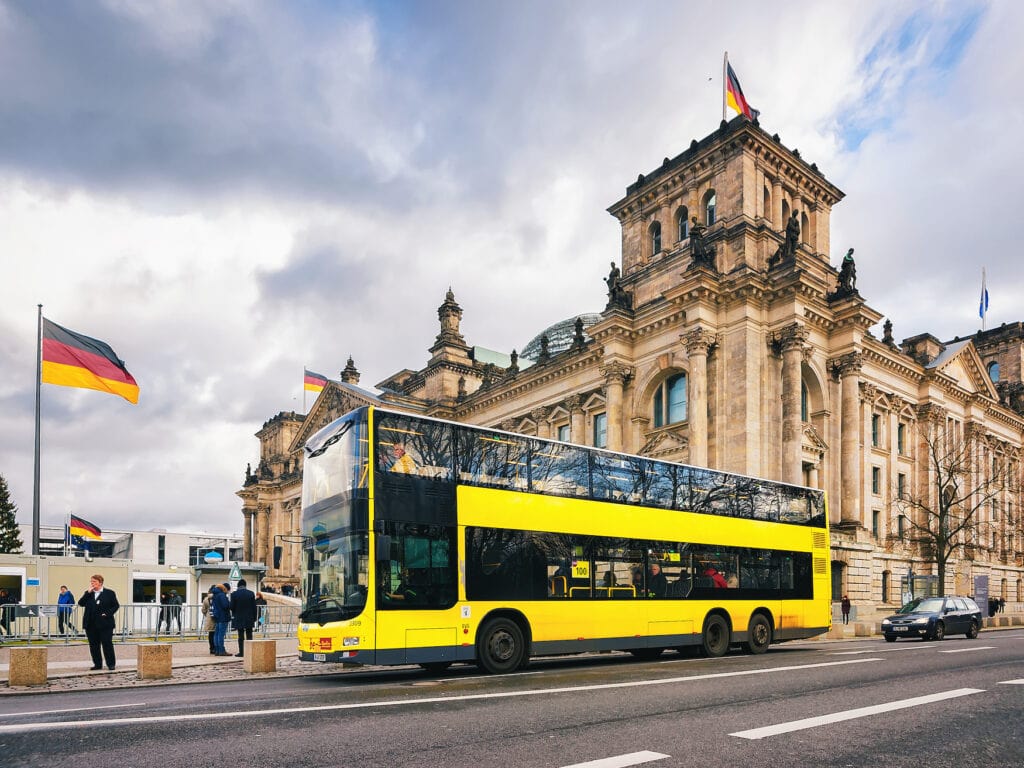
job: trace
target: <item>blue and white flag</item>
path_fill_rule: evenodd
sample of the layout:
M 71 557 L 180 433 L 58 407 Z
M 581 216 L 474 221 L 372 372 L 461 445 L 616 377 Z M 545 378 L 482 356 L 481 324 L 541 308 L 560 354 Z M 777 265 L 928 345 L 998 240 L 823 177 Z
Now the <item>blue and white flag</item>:
M 989 297 L 986 284 L 986 277 L 985 270 L 983 267 L 982 283 L 979 306 L 979 316 L 982 321 L 982 330 L 985 330 L 985 323 L 989 302 Z

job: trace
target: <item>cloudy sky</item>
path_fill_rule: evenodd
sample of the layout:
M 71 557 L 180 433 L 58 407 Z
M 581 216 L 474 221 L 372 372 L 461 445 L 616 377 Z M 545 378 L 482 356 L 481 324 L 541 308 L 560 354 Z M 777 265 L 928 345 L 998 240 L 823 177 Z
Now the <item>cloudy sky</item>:
M 986 267 L 991 298 L 988 326 L 1024 319 L 1024 272 L 1014 232 L 1022 169 L 1024 4 L 1013 2 L 556 2 L 402 2 L 0 1 L 0 464 L 23 522 L 31 522 L 37 303 L 52 321 L 110 343 L 140 384 L 139 405 L 97 392 L 43 385 L 41 521 L 59 525 L 73 511 L 105 529 L 142 528 L 233 533 L 243 528 L 237 492 L 247 463 L 258 461 L 257 429 L 280 410 L 303 410 L 303 367 L 336 377 L 351 354 L 367 389 L 401 368 L 422 366 L 438 329 L 436 310 L 450 285 L 464 310 L 462 329 L 469 343 L 511 352 L 551 322 L 604 307 L 607 263 L 619 257 L 619 227 L 605 209 L 623 196 L 628 184 L 719 126 L 724 50 L 766 129 L 819 167 L 848 197 L 833 210 L 832 261 L 856 246 L 859 292 L 893 322 L 897 340 L 927 331 L 945 340 L 977 330 L 981 268 Z

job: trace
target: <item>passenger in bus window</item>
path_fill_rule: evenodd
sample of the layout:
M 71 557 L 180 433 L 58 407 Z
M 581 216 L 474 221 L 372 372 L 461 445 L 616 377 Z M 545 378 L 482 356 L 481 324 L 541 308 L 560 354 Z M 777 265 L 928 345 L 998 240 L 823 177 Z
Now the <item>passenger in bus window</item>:
M 644 595 L 644 586 L 643 571 L 642 567 L 638 565 L 631 568 L 632 580 L 632 585 L 636 591 L 636 594 L 640 595 Z
M 727 581 L 723 575 L 716 569 L 712 565 L 708 564 L 703 572 L 703 576 L 711 579 L 712 583 L 715 588 L 726 588 L 729 586 Z
M 658 597 L 665 597 L 667 590 L 667 581 L 666 577 L 662 571 L 660 563 L 656 561 L 652 561 L 650 565 L 650 572 L 648 582 L 648 595 Z
M 415 462 L 410 455 L 406 452 L 404 444 L 396 442 L 393 446 L 394 461 L 390 469 L 391 472 L 406 474 L 417 474 L 417 467 Z
M 396 588 L 392 591 L 388 591 L 388 579 L 386 573 L 384 579 L 384 597 L 386 601 L 406 601 L 411 602 L 417 600 L 417 594 L 409 585 L 409 577 L 408 570 L 403 568 L 400 574 L 400 579 Z

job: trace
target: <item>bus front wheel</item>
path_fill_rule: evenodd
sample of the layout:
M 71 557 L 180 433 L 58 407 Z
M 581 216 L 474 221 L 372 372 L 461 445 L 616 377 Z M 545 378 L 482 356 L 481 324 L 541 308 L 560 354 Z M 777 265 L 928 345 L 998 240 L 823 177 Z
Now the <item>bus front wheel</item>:
M 702 655 L 713 658 L 723 656 L 728 650 L 730 643 L 730 634 L 728 625 L 724 618 L 716 613 L 707 617 L 704 624 L 701 647 Z
M 498 674 L 514 671 L 524 663 L 525 645 L 522 629 L 513 621 L 506 618 L 496 618 L 487 622 L 481 630 L 477 644 L 477 660 L 481 667 L 489 673 Z

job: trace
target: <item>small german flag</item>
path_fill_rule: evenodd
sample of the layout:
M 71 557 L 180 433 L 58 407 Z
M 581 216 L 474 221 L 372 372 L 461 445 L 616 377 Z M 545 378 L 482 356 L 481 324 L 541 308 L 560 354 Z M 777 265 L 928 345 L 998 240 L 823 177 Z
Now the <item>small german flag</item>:
M 42 359 L 41 382 L 72 387 L 93 389 L 118 395 L 134 404 L 138 402 L 139 388 L 135 380 L 127 370 L 124 363 L 105 342 L 74 332 L 43 318 Z
M 737 77 L 730 64 L 726 63 L 727 71 L 727 104 L 738 113 L 743 115 L 751 120 L 755 120 L 760 114 L 758 110 L 752 108 L 746 100 Z
M 328 377 L 319 374 L 304 368 L 304 390 L 318 393 L 322 391 L 328 382 Z
M 101 530 L 94 524 L 84 519 L 74 515 L 70 515 L 69 528 L 71 536 L 86 539 L 95 539 L 97 540 L 101 538 Z

